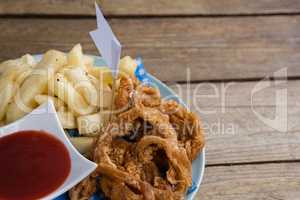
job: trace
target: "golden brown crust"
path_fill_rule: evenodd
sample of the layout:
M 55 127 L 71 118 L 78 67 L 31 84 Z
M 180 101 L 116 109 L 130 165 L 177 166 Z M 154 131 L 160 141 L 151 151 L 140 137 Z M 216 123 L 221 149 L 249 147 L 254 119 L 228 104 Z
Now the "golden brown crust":
M 172 101 L 161 101 L 159 90 L 146 86 L 139 86 L 129 87 L 129 80 L 123 78 L 118 89 L 115 103 L 118 109 L 127 106 L 126 111 L 119 114 L 113 120 L 106 128 L 104 134 L 99 137 L 93 153 L 93 160 L 99 164 L 95 173 L 100 177 L 99 182 L 100 188 L 106 197 L 110 199 L 159 199 L 168 199 L 172 200 L 183 199 L 188 188 L 192 184 L 191 173 L 191 163 L 202 149 L 204 145 L 204 139 L 202 130 L 198 118 L 177 103 Z M 90 194 L 84 185 L 93 183 L 91 179 L 76 186 L 70 193 L 71 199 L 76 200 L 73 196 L 80 194 L 85 197 Z
M 193 113 L 189 111 L 175 101 L 171 100 L 169 101 L 163 101 L 161 105 L 161 111 L 166 114 L 170 117 L 170 122 L 176 131 L 178 141 L 186 150 L 189 158 L 192 162 L 196 158 L 198 154 L 203 148 L 205 144 L 205 141 L 203 129 L 201 127 L 199 118 Z
M 86 178 L 77 185 L 74 187 L 69 191 L 69 195 L 70 199 L 75 200 L 89 200 L 92 195 L 96 192 L 96 177 L 95 177 L 92 175 L 90 175 L 90 176 Z

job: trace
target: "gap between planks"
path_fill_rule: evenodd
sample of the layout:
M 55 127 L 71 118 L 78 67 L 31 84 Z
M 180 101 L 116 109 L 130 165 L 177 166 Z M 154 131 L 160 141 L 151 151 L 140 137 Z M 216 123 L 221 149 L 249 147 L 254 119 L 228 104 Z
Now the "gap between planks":
M 256 161 L 251 162 L 247 162 L 233 163 L 229 163 L 213 164 L 206 164 L 205 166 L 206 168 L 211 167 L 219 167 L 232 166 L 249 165 L 256 165 L 273 164 L 290 163 L 299 163 L 300 161 L 300 159 L 295 159 L 297 160 L 280 160 L 268 161 L 264 161 L 254 162 Z
M 296 16 L 300 15 L 300 12 L 297 12 L 293 13 L 281 13 L 263 14 L 264 13 L 257 14 L 231 14 L 221 15 L 223 14 L 207 15 L 196 14 L 192 15 L 106 15 L 105 17 L 108 19 L 139 19 L 143 20 L 146 19 L 167 18 L 165 19 L 172 18 L 225 18 L 238 18 L 259 17 L 264 17 L 285 16 Z M 58 14 L 54 15 L 44 14 L 1 14 L 0 12 L 0 18 L 6 19 L 4 18 L 26 19 L 94 19 L 97 18 L 93 15 L 64 15 Z
M 289 0 L 285 1 L 279 0 L 258 0 L 254 1 L 242 0 L 221 0 L 216 2 L 209 0 L 188 0 L 184 1 L 180 0 L 162 0 L 153 2 L 142 0 L 131 0 L 130 2 L 125 0 L 116 0 L 112 1 L 108 0 L 99 0 L 98 2 L 103 9 L 104 13 L 111 16 L 142 15 L 150 16 L 153 15 L 202 15 L 244 15 L 257 14 L 296 13 L 300 12 L 299 2 L 296 0 Z M 0 13 L 5 14 L 43 14 L 54 15 L 58 14 L 65 15 L 94 15 L 94 1 L 86 0 L 66 1 L 68 0 L 46 0 L 42 1 L 38 0 L 31 0 L 30 2 L 21 0 L 16 0 L 12 1 L 2 1 L 0 4 Z

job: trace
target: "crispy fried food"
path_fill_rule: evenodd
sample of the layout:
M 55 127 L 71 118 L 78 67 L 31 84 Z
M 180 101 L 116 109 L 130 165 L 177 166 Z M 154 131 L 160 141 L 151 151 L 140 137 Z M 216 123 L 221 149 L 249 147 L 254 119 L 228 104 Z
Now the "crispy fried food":
M 195 159 L 204 146 L 205 142 L 203 131 L 200 125 L 200 121 L 195 114 L 190 112 L 185 108 L 177 103 L 176 101 L 171 100 L 169 101 L 163 101 L 161 105 L 161 111 L 169 116 L 170 122 L 176 131 L 179 144 L 185 148 L 187 152 L 189 158 L 192 162 Z
M 113 199 L 137 200 L 141 199 L 158 200 L 176 200 L 183 199 L 192 182 L 191 173 L 192 173 L 191 162 L 203 148 L 204 144 L 203 132 L 200 126 L 198 118 L 174 101 L 162 101 L 158 90 L 152 87 L 137 85 L 129 88 L 129 80 L 122 78 L 117 93 L 115 100 L 116 108 L 122 108 L 126 107 L 126 110 L 120 113 L 109 123 L 104 132 L 98 139 L 93 152 L 93 160 L 99 164 L 95 173 L 99 176 L 99 186 L 104 195 L 109 199 Z M 94 183 L 93 180 L 88 179 L 77 186 L 69 193 L 72 200 L 84 198 L 90 194 L 86 188 Z
M 111 200 L 117 200 L 121 199 L 128 200 L 136 200 L 143 199 L 142 195 L 134 193 L 125 183 L 120 182 L 116 182 L 106 177 L 103 177 L 101 181 L 100 187 L 105 195 L 105 196 L 110 197 Z
M 136 99 L 138 99 L 144 106 L 149 107 L 156 107 L 160 105 L 161 101 L 160 93 L 158 89 L 151 87 L 143 85 L 141 85 L 136 88 L 136 96 L 135 94 Z
M 92 175 L 90 175 L 90 176 L 86 178 L 77 185 L 74 187 L 69 191 L 69 195 L 70 199 L 75 200 L 89 200 L 92 195 L 96 192 L 96 177 L 95 177 Z
M 117 93 L 115 99 L 115 105 L 116 109 L 125 109 L 131 106 L 131 99 L 135 88 L 137 83 L 136 80 L 124 77 L 122 78 L 121 78 L 119 87 L 117 89 Z

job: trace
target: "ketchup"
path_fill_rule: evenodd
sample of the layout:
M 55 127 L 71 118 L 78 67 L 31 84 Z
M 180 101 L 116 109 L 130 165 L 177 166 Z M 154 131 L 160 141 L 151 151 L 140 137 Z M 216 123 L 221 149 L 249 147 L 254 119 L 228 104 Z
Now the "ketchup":
M 32 200 L 41 198 L 51 193 L 64 183 L 70 172 L 71 168 L 71 161 L 69 153 L 64 144 L 53 136 L 43 131 L 37 131 L 29 130 L 27 131 L 20 131 L 10 135 L 0 138 L 0 200 Z

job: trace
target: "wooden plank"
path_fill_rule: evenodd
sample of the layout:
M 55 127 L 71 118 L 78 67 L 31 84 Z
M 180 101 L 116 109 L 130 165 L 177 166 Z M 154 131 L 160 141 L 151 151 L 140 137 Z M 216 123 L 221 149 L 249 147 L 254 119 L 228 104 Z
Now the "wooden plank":
M 155 16 L 156 15 L 164 16 L 169 15 L 236 15 L 245 14 L 249 15 L 254 14 L 265 14 L 288 13 L 299 13 L 300 9 L 299 1 L 295 0 L 258 0 L 254 1 L 242 0 L 224 0 L 215 2 L 210 0 L 188 0 L 184 1 L 178 0 L 164 0 L 158 1 L 134 0 L 129 1 L 123 0 L 116 0 L 112 1 L 108 0 L 99 0 L 100 4 L 103 8 L 106 15 L 114 16 L 139 15 Z M 6 0 L 2 0 L 0 4 L 0 14 L 32 14 L 63 15 L 94 15 L 93 1 L 89 0 L 78 0 L 74 1 L 64 0 L 33 0 L 29 1 L 17 0 L 12 1 Z
M 300 106 L 300 98 L 299 94 L 300 90 L 300 80 L 285 80 L 279 79 L 277 80 L 267 80 L 255 81 L 235 82 L 234 81 L 228 82 L 219 82 L 215 83 L 207 82 L 200 83 L 180 84 L 169 84 L 169 87 L 173 89 L 187 104 L 191 108 L 195 109 L 208 108 L 203 110 L 203 112 L 207 111 L 209 111 L 209 108 L 216 108 L 220 110 L 224 107 L 225 109 L 230 107 L 231 108 L 248 107 L 252 104 L 255 108 L 258 107 L 269 107 L 276 106 L 276 97 L 276 93 L 286 89 L 287 97 L 287 106 L 293 107 L 294 106 Z M 258 90 L 257 92 L 257 88 L 262 88 L 261 85 L 265 86 L 266 84 L 266 89 Z M 200 109 L 199 113 L 202 112 Z
M 206 149 L 208 165 L 257 162 L 297 160 L 300 159 L 300 126 L 299 122 L 300 108 L 300 99 L 299 95 L 300 81 L 287 81 L 286 83 L 274 84 L 274 82 L 263 82 L 266 83 L 271 83 L 271 86 L 254 94 L 251 102 L 251 96 L 254 89 L 258 82 L 207 83 L 197 84 L 193 84 L 189 87 L 184 84 L 171 86 L 185 102 L 190 102 L 188 104 L 192 111 L 198 114 L 201 118 L 207 141 Z M 266 124 L 266 120 L 259 118 L 258 114 L 267 119 L 273 119 L 284 115 L 276 112 L 276 108 L 282 108 L 287 110 L 287 118 L 282 117 L 270 124 Z M 281 95 L 278 93 L 286 90 L 287 104 L 280 107 L 275 106 L 280 102 L 282 103 L 285 98 L 285 94 Z M 284 127 L 285 123 L 287 126 L 285 131 Z
M 279 164 L 248 165 L 232 166 L 223 166 L 206 168 L 203 184 L 200 186 L 200 190 L 195 199 L 199 200 L 203 199 L 204 200 L 255 200 L 259 199 L 272 200 L 298 200 L 300 195 L 300 163 L 283 163 Z
M 272 76 L 275 71 L 288 66 L 288 76 L 293 77 L 300 77 L 300 69 L 298 65 L 300 58 L 300 16 L 287 16 L 273 17 L 213 18 L 163 18 L 141 19 L 112 19 L 111 23 L 113 28 L 123 45 L 124 49 L 123 54 L 134 56 L 142 55 L 144 57 L 145 65 L 149 71 L 163 81 L 186 81 L 188 73 L 186 69 L 190 69 L 190 79 L 194 81 L 205 80 L 252 79 L 260 79 L 267 75 Z M 95 20 L 91 19 L 30 19 L 0 19 L 0 40 L 1 44 L 0 59 L 4 59 L 16 57 L 26 53 L 40 53 L 52 48 L 68 51 L 76 43 L 82 43 L 86 52 L 95 54 L 96 50 L 87 32 L 95 28 Z
M 112 3 L 108 0 L 101 0 L 102 4 L 107 14 L 116 15 L 220 15 L 243 14 L 257 14 L 292 13 L 300 11 L 300 5 L 298 1 L 294 0 L 289 0 L 285 1 L 279 0 L 258 0 L 254 1 L 242 0 L 223 0 L 219 1 L 203 0 L 189 0 L 185 1 L 177 0 L 165 0 L 152 2 L 144 0 L 135 0 L 128 2 L 121 0 L 116 0 Z
M 93 1 L 89 0 L 71 0 L 73 1 L 67 0 L 32 0 L 28 1 L 18 0 L 10 1 L 12 0 L 2 0 L 0 4 L 0 14 L 7 15 L 44 15 L 94 15 L 95 11 Z

